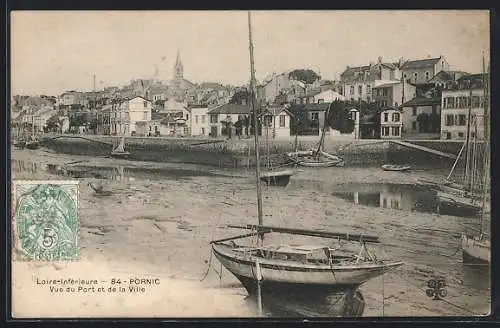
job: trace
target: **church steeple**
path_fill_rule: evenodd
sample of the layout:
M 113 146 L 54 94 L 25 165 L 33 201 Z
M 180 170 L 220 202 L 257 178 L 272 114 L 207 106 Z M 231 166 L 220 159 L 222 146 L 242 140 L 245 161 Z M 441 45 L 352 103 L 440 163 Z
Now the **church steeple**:
M 175 64 L 174 68 L 174 72 L 175 72 L 174 78 L 179 79 L 183 79 L 183 67 L 179 50 L 177 50 L 177 55 Z

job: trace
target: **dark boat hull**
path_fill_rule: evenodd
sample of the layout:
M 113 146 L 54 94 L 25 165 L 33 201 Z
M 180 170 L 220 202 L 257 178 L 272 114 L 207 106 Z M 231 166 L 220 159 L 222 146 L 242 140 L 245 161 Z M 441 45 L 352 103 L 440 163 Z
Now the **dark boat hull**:
M 464 264 L 475 265 L 479 265 L 488 266 L 489 264 L 489 262 L 485 260 L 483 260 L 477 257 L 470 255 L 466 250 L 462 250 L 462 256 L 463 262 Z
M 343 292 L 356 289 L 360 286 L 358 285 L 349 284 L 332 286 L 331 284 L 311 284 L 293 283 L 285 282 L 263 281 L 261 286 L 263 293 L 269 293 L 288 294 L 296 296 L 301 295 L 305 298 L 309 298 L 313 296 L 317 298 L 322 298 L 329 294 Z M 256 295 L 257 291 L 257 284 L 255 279 L 250 278 L 233 273 L 234 276 L 239 280 L 250 295 Z
M 35 150 L 40 148 L 41 146 L 39 142 L 28 142 L 25 144 L 25 148 L 32 150 Z
M 264 182 L 269 185 L 276 186 L 281 186 L 283 187 L 288 185 L 290 181 L 291 176 L 293 175 L 293 171 L 275 172 L 274 172 L 270 171 L 272 172 L 267 172 L 261 175 L 260 179 Z

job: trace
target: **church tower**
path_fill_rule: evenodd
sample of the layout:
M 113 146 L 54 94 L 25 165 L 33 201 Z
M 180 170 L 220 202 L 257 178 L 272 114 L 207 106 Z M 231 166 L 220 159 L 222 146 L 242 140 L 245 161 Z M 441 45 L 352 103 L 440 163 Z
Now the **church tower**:
M 174 68 L 174 78 L 177 79 L 183 79 L 183 67 L 181 59 L 179 49 L 177 52 L 177 56 Z

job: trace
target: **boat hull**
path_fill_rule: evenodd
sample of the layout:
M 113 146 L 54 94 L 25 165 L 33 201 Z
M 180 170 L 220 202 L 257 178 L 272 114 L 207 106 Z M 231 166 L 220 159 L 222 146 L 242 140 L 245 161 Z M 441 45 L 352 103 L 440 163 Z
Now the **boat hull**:
M 389 171 L 404 172 L 408 171 L 412 168 L 409 166 L 391 165 L 382 165 L 382 169 L 385 171 Z
M 305 290 L 315 293 L 330 293 L 338 291 L 355 289 L 363 283 L 403 264 L 401 261 L 387 264 L 352 264 L 343 266 L 322 264 L 309 264 L 303 265 L 297 262 L 292 264 L 286 261 L 274 260 L 259 258 L 259 264 L 262 277 L 262 287 L 271 290 L 297 293 Z M 252 256 L 246 257 L 232 252 L 230 246 L 214 243 L 212 246 L 214 254 L 221 264 L 241 282 L 250 294 L 256 293 L 256 264 L 257 258 Z
M 261 174 L 260 179 L 265 182 L 269 185 L 278 186 L 286 186 L 289 184 L 291 176 L 294 174 L 291 170 L 286 170 L 284 171 L 278 171 L 272 172 L 274 171 L 266 172 Z
M 288 153 L 285 155 L 293 162 L 298 165 L 306 167 L 343 167 L 345 164 L 344 159 L 339 156 L 334 155 L 321 151 L 319 153 L 318 157 L 314 156 L 315 151 L 310 150 L 308 151 L 300 151 Z
M 24 146 L 25 148 L 33 150 L 39 149 L 40 147 L 41 146 L 39 142 L 27 142 Z
M 116 158 L 129 158 L 127 157 L 131 154 L 128 152 L 112 152 L 110 155 L 111 157 Z
M 472 237 L 472 238 L 465 235 L 462 235 L 462 246 L 463 262 L 467 264 L 481 264 L 485 265 L 490 263 L 491 253 L 491 249 L 490 244 L 486 241 L 482 241 Z
M 452 193 L 439 191 L 438 190 L 437 195 L 440 207 L 452 207 L 458 209 L 462 209 L 468 211 L 479 212 L 482 207 L 482 203 L 473 199 Z

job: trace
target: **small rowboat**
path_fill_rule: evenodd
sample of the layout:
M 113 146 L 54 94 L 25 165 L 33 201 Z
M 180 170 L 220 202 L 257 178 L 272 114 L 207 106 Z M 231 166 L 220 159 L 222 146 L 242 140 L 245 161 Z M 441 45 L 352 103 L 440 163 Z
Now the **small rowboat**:
M 334 155 L 321 151 L 316 154 L 316 150 L 311 150 L 307 151 L 299 151 L 287 153 L 287 157 L 298 165 L 308 167 L 334 167 L 332 166 L 343 167 L 345 164 L 344 159 L 338 155 Z
M 402 172 L 407 171 L 411 169 L 411 166 L 407 165 L 398 165 L 386 164 L 381 166 L 384 171 L 395 171 Z
M 280 186 L 285 186 L 289 184 L 290 178 L 294 173 L 292 170 L 282 170 L 278 171 L 271 171 L 265 172 L 260 174 L 260 180 L 264 181 L 265 182 L 269 185 Z

